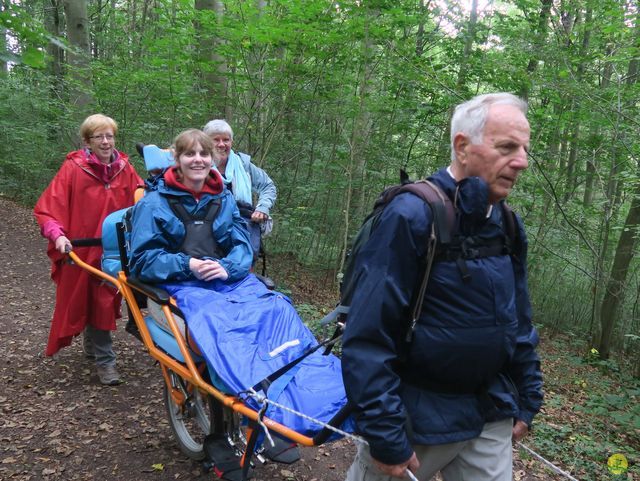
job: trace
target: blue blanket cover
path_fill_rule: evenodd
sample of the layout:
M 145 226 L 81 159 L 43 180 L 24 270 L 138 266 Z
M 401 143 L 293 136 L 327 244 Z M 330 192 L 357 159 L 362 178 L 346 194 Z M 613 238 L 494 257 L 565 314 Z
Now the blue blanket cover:
M 310 330 L 304 325 L 288 298 L 279 292 L 269 290 L 252 274 L 235 283 L 194 281 L 162 284 L 173 297 L 184 314 L 191 334 L 207 361 L 214 385 L 227 393 L 238 394 L 252 387 L 269 375 L 318 344 Z M 325 356 L 321 347 L 275 381 L 268 389 L 267 398 L 326 423 L 347 403 L 342 379 L 340 360 L 332 354 Z M 318 424 L 270 404 L 266 416 L 304 435 L 312 436 L 322 429 Z M 354 424 L 350 416 L 340 428 L 353 433 Z M 247 402 L 258 410 L 258 403 L 251 399 Z

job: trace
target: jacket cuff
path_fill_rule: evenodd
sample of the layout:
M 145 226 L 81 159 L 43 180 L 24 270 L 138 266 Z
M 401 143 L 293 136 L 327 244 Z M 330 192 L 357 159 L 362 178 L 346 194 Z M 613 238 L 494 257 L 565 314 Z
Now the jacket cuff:
M 190 262 L 191 256 L 185 254 L 181 254 L 182 270 L 183 273 L 186 279 L 193 278 L 195 278 L 195 274 L 191 271 L 190 266 Z
M 228 277 L 227 281 L 233 282 L 237 280 L 238 280 L 237 271 L 237 269 L 233 269 L 233 263 L 225 259 L 219 259 L 218 261 L 221 266 L 225 269 L 228 275 Z
M 518 416 L 518 419 L 526 423 L 530 431 L 532 429 L 532 425 L 533 419 L 536 413 L 520 409 Z
M 387 440 L 375 441 L 369 441 L 370 455 L 376 460 L 384 464 L 391 465 L 395 465 L 403 463 L 410 459 L 414 451 L 407 439 L 405 437 L 405 441 L 402 446 L 390 446 Z
M 258 204 L 255 208 L 255 210 L 263 213 L 267 215 L 268 217 L 269 213 L 269 208 L 263 205 Z

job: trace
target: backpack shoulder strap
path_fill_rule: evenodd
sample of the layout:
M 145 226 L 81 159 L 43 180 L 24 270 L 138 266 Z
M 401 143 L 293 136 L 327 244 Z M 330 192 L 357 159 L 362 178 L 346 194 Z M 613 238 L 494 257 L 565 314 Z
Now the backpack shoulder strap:
M 455 210 L 450 198 L 435 184 L 428 180 L 422 180 L 402 185 L 398 192 L 410 192 L 419 197 L 429 205 L 433 216 L 431 232 L 428 243 L 423 276 L 420 282 L 411 312 L 411 323 L 406 335 L 406 343 L 411 342 L 416 323 L 421 311 L 436 251 L 437 243 L 448 244 L 452 241 L 452 233 L 455 223 Z
M 433 216 L 433 221 L 436 232 L 437 240 L 442 244 L 450 244 L 452 237 L 452 232 L 455 221 L 455 209 L 450 199 L 437 185 L 426 179 L 403 185 L 401 190 L 411 192 L 421 198 L 430 206 Z

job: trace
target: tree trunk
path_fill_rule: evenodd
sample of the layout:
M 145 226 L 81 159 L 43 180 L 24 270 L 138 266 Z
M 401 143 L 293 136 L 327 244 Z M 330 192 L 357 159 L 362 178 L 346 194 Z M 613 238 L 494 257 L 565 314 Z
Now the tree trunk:
M 598 349 L 602 358 L 607 359 L 610 353 L 612 337 L 619 310 L 620 304 L 624 296 L 624 288 L 628 271 L 631 263 L 636 242 L 637 228 L 640 223 L 640 185 L 635 191 L 630 210 L 625 221 L 624 228 L 619 239 L 609 279 L 602 303 L 601 310 L 601 334 Z
M 55 93 L 60 94 L 62 90 L 63 72 L 63 67 L 64 51 L 54 42 L 47 43 L 48 63 L 48 69 L 49 73 L 52 77 L 53 85 L 53 89 Z M 61 14 L 59 0 L 48 0 L 44 18 L 44 24 L 46 31 L 56 38 L 59 38 L 61 34 Z
M 548 20 L 552 4 L 552 0 L 541 0 L 542 5 L 538 19 L 538 23 L 534 32 L 534 40 L 532 46 L 532 53 L 527 66 L 527 72 L 529 79 L 537 68 L 540 56 L 540 52 L 545 43 L 548 29 Z M 530 83 L 526 82 L 523 86 L 519 94 L 523 99 L 528 100 L 529 95 Z
M 578 115 L 573 115 L 573 119 L 568 149 L 569 153 L 567 161 L 565 190 L 563 202 L 566 204 L 573 195 L 575 187 L 576 171 L 577 170 L 576 163 L 578 155 L 579 143 L 580 123 L 578 119 Z M 577 112 L 579 108 L 577 100 L 572 107 L 573 112 Z
M 211 104 L 211 118 L 224 118 L 231 122 L 231 113 L 227 98 L 226 61 L 218 52 L 223 40 L 212 36 L 199 20 L 195 24 L 197 35 L 198 57 L 200 61 L 203 85 L 206 97 Z M 213 12 L 218 26 L 222 25 L 224 14 L 224 3 L 220 0 L 195 0 L 195 9 L 201 12 Z
M 592 204 L 594 194 L 593 187 L 597 172 L 596 167 L 597 163 L 596 156 L 597 148 L 603 143 L 599 134 L 601 124 L 594 122 L 590 130 L 589 140 L 590 146 L 590 158 L 587 159 L 586 168 L 585 189 L 584 194 L 583 205 L 588 206 Z M 608 61 L 604 66 L 600 83 L 600 89 L 605 92 L 609 87 L 613 70 L 612 62 Z M 605 56 L 608 58 L 613 51 L 610 45 L 605 48 Z
M 8 44 L 7 43 L 7 37 L 6 35 L 7 31 L 4 27 L 0 26 L 0 53 L 3 53 L 7 51 Z M 7 61 L 0 57 L 0 75 L 6 75 L 8 72 L 8 65 Z M 8 9 L 8 0 L 0 0 L 0 13 Z
M 348 185 L 346 195 L 346 204 L 344 210 L 344 218 L 343 233 L 340 263 L 340 271 L 343 268 L 348 247 L 349 234 L 351 230 L 351 219 L 356 219 L 357 223 L 364 217 L 365 177 L 366 155 L 371 129 L 371 116 L 368 99 L 371 87 L 371 78 L 373 74 L 373 65 L 374 45 L 370 33 L 370 28 L 374 23 L 378 14 L 377 10 L 373 10 L 365 6 L 364 36 L 361 45 L 361 66 L 359 70 L 359 81 L 356 88 L 357 96 L 357 109 L 353 120 L 349 144 L 349 164 L 347 168 Z
M 222 55 L 218 54 L 219 49 L 218 47 L 222 45 L 224 41 L 221 37 L 214 38 L 214 50 L 212 59 L 216 66 L 216 69 L 211 79 L 216 97 L 215 109 L 225 118 L 230 122 L 232 121 L 233 112 L 231 104 L 228 97 L 228 87 L 227 74 L 228 68 L 226 60 Z M 218 25 L 221 26 L 224 18 L 224 12 L 225 8 L 222 0 L 214 0 L 214 8 Z
M 634 190 L 630 209 L 627 215 L 623 229 L 618 242 L 609 279 L 602 303 L 601 310 L 601 334 L 598 348 L 602 358 L 607 359 L 610 353 L 612 340 L 620 305 L 623 299 L 624 288 L 635 248 L 638 228 L 640 224 L 640 184 L 637 184 Z M 638 57 L 633 57 L 630 61 L 626 77 L 626 84 L 630 91 L 637 82 L 639 62 Z M 640 48 L 640 11 L 636 16 L 634 44 L 636 49 Z M 636 109 L 635 96 L 629 103 L 626 114 L 631 118 L 635 118 Z M 624 161 L 616 156 L 613 160 L 615 165 Z M 621 141 L 624 145 L 624 132 L 620 132 Z
M 420 1 L 418 7 L 419 12 L 419 16 L 418 27 L 416 35 L 416 42 L 415 51 L 416 57 L 420 57 L 423 55 L 425 43 L 426 43 L 425 36 L 425 24 L 428 18 L 429 14 L 429 6 L 431 2 L 430 0 L 428 1 Z
M 87 13 L 87 5 L 86 0 L 64 0 L 64 7 L 67 29 L 67 38 L 71 48 L 68 53 L 68 61 L 71 84 L 70 91 L 70 103 L 77 107 L 80 116 L 86 115 L 89 111 L 93 101 L 90 62 L 89 23 Z

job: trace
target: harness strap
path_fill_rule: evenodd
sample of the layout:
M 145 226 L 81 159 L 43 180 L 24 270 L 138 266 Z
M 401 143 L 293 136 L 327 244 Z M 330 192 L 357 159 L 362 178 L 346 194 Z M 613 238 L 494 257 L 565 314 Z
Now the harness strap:
M 171 208 L 179 219 L 184 223 L 188 221 L 192 220 L 192 217 L 181 203 L 174 197 L 168 197 L 168 201 Z
M 458 239 L 452 245 L 447 248 L 440 249 L 435 256 L 438 261 L 456 261 L 460 259 L 466 260 L 470 260 L 488 257 L 508 255 L 511 254 L 511 247 L 499 238 L 492 239 L 488 241 L 481 241 L 481 244 L 476 244 L 473 238 L 467 238 L 462 241 Z
M 193 215 L 186 210 L 186 209 L 178 199 L 174 197 L 167 197 L 169 204 L 176 215 L 183 223 L 195 221 L 199 221 L 212 222 L 216 217 L 221 207 L 221 203 L 220 199 L 216 199 L 209 203 L 204 214 L 201 218 Z
M 520 247 L 521 247 L 517 222 L 515 213 L 505 201 L 501 202 L 504 228 L 506 235 L 506 240 L 510 253 L 520 254 Z
M 210 203 L 207 211 L 205 215 L 203 220 L 208 223 L 213 221 L 217 216 L 221 208 L 221 201 L 218 199 L 216 199 Z

